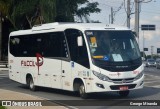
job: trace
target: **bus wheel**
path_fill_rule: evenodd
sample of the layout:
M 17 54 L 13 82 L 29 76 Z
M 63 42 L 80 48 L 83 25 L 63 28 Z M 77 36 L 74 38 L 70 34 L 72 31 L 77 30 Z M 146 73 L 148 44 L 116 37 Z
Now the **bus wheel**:
M 79 86 L 79 93 L 81 98 L 86 99 L 87 99 L 88 96 L 86 92 L 85 91 L 85 87 L 83 83 Z
M 129 90 L 125 91 L 119 91 L 119 95 L 122 97 L 127 97 L 129 94 Z
M 37 90 L 36 89 L 36 85 L 35 87 L 34 82 L 32 78 L 33 77 L 28 78 L 29 80 L 28 81 L 29 89 L 33 91 Z

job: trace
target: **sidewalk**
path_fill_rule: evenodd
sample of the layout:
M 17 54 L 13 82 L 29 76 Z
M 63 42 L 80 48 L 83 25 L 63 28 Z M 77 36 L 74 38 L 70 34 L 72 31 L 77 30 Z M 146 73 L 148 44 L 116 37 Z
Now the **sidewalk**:
M 1 89 L 0 90 L 0 100 L 44 100 L 38 97 L 27 94 L 17 92 Z M 7 107 L 7 109 L 67 109 L 67 108 L 63 106 L 59 106 L 58 104 L 48 101 L 44 101 L 47 102 L 53 106 L 44 106 L 40 107 L 42 106 L 36 107 L 32 106 L 28 107 L 15 106 L 11 107 L 12 106 Z
M 25 101 L 30 100 L 42 100 L 43 103 L 41 104 L 46 103 L 44 104 L 49 104 L 49 107 L 48 105 L 44 106 L 35 107 L 33 106 L 28 107 L 26 106 L 27 107 L 15 106 L 7 106 L 7 109 L 67 109 L 67 107 L 61 106 L 60 105 L 53 102 L 47 101 L 42 98 L 35 96 L 34 96 L 27 94 L 13 91 L 1 89 L 0 87 L 0 101 L 3 100 L 3 101 L 6 100 L 27 100 Z M 8 71 L 8 68 L 7 68 L 0 66 L 0 73 L 3 71 Z

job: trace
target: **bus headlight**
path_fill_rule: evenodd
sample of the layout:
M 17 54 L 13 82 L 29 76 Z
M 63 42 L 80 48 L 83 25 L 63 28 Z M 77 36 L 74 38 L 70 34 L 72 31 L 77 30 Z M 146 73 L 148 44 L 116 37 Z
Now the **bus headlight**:
M 92 71 L 95 76 L 96 76 L 101 80 L 105 81 L 109 81 L 110 80 L 109 77 L 106 76 L 102 74 L 95 71 Z
M 143 71 L 137 75 L 134 79 L 135 80 L 136 80 L 140 79 L 143 75 Z

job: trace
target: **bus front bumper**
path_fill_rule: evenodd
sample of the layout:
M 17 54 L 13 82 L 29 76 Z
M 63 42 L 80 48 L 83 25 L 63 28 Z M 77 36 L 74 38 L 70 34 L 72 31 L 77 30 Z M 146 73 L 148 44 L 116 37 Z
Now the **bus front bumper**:
M 119 91 L 132 90 L 139 89 L 143 88 L 144 82 L 144 75 L 139 79 L 129 83 L 125 83 L 125 81 L 124 81 L 120 83 L 112 82 L 104 81 L 100 80 L 92 81 L 92 88 L 88 89 L 87 88 L 87 93 L 98 92 L 102 92 L 115 91 Z

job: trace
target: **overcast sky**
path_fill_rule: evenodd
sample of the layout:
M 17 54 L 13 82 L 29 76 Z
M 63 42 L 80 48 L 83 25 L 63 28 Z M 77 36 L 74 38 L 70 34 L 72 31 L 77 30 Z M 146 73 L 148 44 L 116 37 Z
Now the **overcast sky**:
M 141 3 L 140 8 L 141 6 L 140 19 L 140 26 L 143 24 L 152 24 L 156 25 L 156 31 L 144 31 L 145 43 L 145 47 L 149 49 L 149 51 L 145 53 L 147 54 L 151 54 L 151 46 L 154 46 L 154 54 L 156 54 L 157 48 L 160 48 L 160 0 L 152 0 L 151 2 L 147 3 Z M 119 11 L 115 13 L 115 19 L 114 24 L 126 26 L 126 21 L 127 19 L 126 14 L 125 7 L 127 7 L 127 4 L 124 5 L 124 1 L 126 2 L 127 0 L 88 0 L 92 2 L 96 1 L 100 4 L 99 5 L 98 7 L 101 9 L 101 13 L 97 14 L 91 14 L 90 17 L 91 20 L 98 20 L 103 23 L 109 23 L 109 15 L 111 12 L 111 7 L 113 7 L 113 11 Z M 142 51 L 143 45 L 143 33 L 140 29 L 140 41 L 139 39 L 140 44 L 140 48 Z M 131 16 L 131 29 L 134 29 L 134 24 L 135 14 L 133 14 Z M 131 7 L 132 13 L 136 12 L 135 11 L 135 9 L 134 0 L 131 0 Z M 149 0 L 143 0 L 146 1 L 151 1 Z

